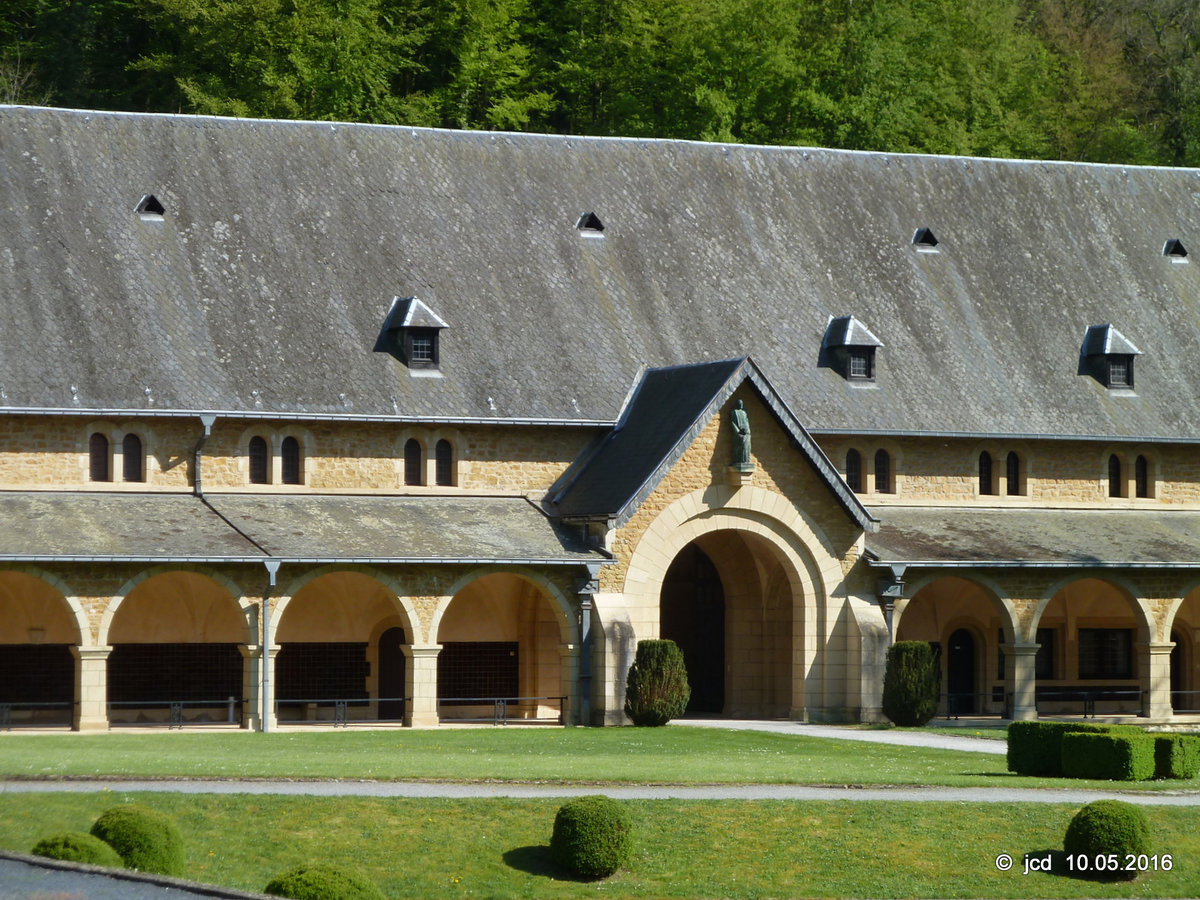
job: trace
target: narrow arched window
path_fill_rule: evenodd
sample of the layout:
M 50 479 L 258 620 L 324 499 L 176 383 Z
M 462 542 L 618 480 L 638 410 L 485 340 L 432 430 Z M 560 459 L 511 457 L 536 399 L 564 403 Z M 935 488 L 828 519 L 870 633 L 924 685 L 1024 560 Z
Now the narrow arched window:
M 262 436 L 255 436 L 250 439 L 248 449 L 249 471 L 249 480 L 251 484 L 269 484 L 269 449 L 267 441 Z
M 415 439 L 411 438 L 405 443 L 404 454 L 404 484 L 409 485 L 419 485 L 423 483 L 423 454 L 421 444 Z
M 1150 490 L 1148 462 L 1144 455 L 1138 455 L 1135 461 L 1135 476 L 1136 496 L 1139 498 L 1150 498 Z
M 851 449 L 847 452 L 846 459 L 846 482 L 849 488 L 856 493 L 861 493 L 863 488 L 862 471 L 862 463 L 861 454 L 855 449 Z
M 452 444 L 448 440 L 440 439 L 435 446 L 435 476 L 436 484 L 440 486 L 451 486 L 454 482 L 453 451 Z
M 127 482 L 145 482 L 142 441 L 136 434 L 127 434 L 124 438 L 122 444 L 123 470 L 123 480 Z
M 300 443 L 295 437 L 289 436 L 282 441 L 281 450 L 281 475 L 283 484 L 298 485 L 303 483 L 303 472 Z
M 994 494 L 992 473 L 993 467 L 992 458 L 989 452 L 983 450 L 979 457 L 979 495 L 989 495 Z
M 890 456 L 886 450 L 878 449 L 874 457 L 875 473 L 875 490 L 880 493 L 892 493 L 893 489 Z
M 1121 462 L 1116 454 L 1110 455 L 1108 463 L 1109 497 L 1123 497 L 1122 472 Z
M 1020 474 L 1020 459 L 1018 455 L 1015 451 L 1011 451 L 1007 454 L 1006 461 L 1006 491 L 1008 495 L 1021 495 Z
M 112 480 L 109 455 L 109 442 L 106 436 L 100 433 L 93 433 L 89 440 L 89 477 L 92 482 L 108 482 Z

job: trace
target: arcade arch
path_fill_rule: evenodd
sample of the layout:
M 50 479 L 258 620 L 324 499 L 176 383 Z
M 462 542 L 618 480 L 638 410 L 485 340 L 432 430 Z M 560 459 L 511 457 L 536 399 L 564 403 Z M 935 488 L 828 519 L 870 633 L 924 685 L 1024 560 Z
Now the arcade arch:
M 13 570 L 0 571 L 0 701 L 7 709 L 8 724 L 49 725 L 71 725 L 76 689 L 76 665 L 73 651 L 81 644 L 81 634 L 87 634 L 86 619 L 82 624 L 61 588 L 37 574 Z

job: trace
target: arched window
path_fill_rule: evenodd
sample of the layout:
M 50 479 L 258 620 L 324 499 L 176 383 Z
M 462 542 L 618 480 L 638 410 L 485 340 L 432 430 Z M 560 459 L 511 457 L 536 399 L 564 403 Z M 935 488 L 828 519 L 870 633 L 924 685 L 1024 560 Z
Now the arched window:
M 1114 454 L 1110 456 L 1108 463 L 1109 497 L 1123 497 L 1122 471 L 1121 460 Z
M 411 437 L 405 444 L 404 453 L 404 484 L 409 485 L 419 485 L 423 483 L 423 454 L 420 442 Z
M 248 449 L 249 471 L 249 480 L 251 484 L 269 484 L 269 449 L 267 441 L 262 436 L 255 436 L 250 439 Z
M 878 449 L 874 457 L 875 473 L 875 490 L 880 493 L 893 493 L 893 488 L 890 456 L 886 450 Z
M 1135 461 L 1135 481 L 1136 497 L 1141 498 L 1150 498 L 1150 488 L 1148 461 L 1144 455 L 1138 455 Z
M 990 495 L 994 493 L 993 486 L 992 470 L 993 468 L 992 458 L 989 452 L 983 450 L 979 457 L 979 495 Z
M 1006 491 L 1008 495 L 1021 495 L 1020 463 L 1020 459 L 1018 455 L 1015 451 L 1011 451 L 1007 454 L 1006 461 Z
M 863 488 L 862 473 L 862 463 L 861 454 L 855 449 L 851 449 L 847 452 L 846 459 L 846 482 L 849 488 L 856 493 L 861 493 Z
M 98 432 L 92 434 L 89 440 L 89 477 L 92 482 L 108 482 L 112 480 L 109 455 L 109 442 L 106 436 Z
M 127 482 L 145 482 L 142 441 L 136 434 L 127 434 L 124 438 L 122 444 L 123 468 L 123 480 Z
M 300 443 L 295 437 L 289 436 L 282 441 L 281 450 L 281 475 L 283 484 L 298 485 L 303 483 L 303 472 Z
M 453 447 L 448 440 L 440 439 L 435 446 L 435 476 L 436 484 L 440 486 L 450 486 L 454 484 Z

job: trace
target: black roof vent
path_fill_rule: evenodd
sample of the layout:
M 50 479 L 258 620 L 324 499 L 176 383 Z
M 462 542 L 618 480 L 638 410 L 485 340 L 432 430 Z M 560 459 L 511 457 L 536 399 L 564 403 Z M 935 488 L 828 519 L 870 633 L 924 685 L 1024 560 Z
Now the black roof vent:
M 1188 252 L 1180 240 L 1174 238 L 1166 241 L 1163 250 L 1163 255 L 1168 258 L 1173 262 L 1185 262 L 1188 254 Z
M 152 194 L 145 194 L 136 207 L 136 212 L 140 215 L 147 217 L 162 217 L 165 213 L 165 208 L 161 202 Z
M 604 230 L 605 226 L 597 215 L 593 211 L 588 211 L 581 215 L 577 221 L 576 228 L 581 232 L 587 234 L 601 234 Z
M 915 231 L 912 240 L 912 244 L 918 251 L 925 252 L 935 252 L 939 242 L 930 228 L 920 228 Z

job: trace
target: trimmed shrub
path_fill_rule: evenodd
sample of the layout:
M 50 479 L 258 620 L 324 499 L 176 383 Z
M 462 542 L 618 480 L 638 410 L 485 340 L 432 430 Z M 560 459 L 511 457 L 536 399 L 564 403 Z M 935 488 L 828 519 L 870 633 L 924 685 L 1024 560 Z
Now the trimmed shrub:
M 1194 779 L 1200 771 L 1200 736 L 1192 735 L 1160 735 L 1154 735 L 1155 747 L 1155 777 L 1161 779 Z
M 41 839 L 30 851 L 34 855 L 58 860 L 119 868 L 123 866 L 123 862 L 119 854 L 110 846 L 100 839 L 90 834 L 81 832 L 64 832 Z
M 639 640 L 634 661 L 628 673 L 624 709 L 626 715 L 638 726 L 661 726 L 684 713 L 691 696 L 683 654 L 676 644 L 669 640 Z
M 1139 726 L 1073 722 L 1020 721 L 1010 723 L 1007 733 L 1007 769 L 1022 775 L 1050 777 L 1063 777 L 1062 757 L 1062 739 L 1064 734 L 1077 732 L 1115 734 L 1145 734 Z
M 174 876 L 183 876 L 185 866 L 185 854 L 183 840 L 178 828 L 169 817 L 154 810 L 134 804 L 128 804 L 111 808 L 100 816 L 92 827 L 91 834 L 108 844 L 119 854 L 126 868 L 152 873 Z
M 1155 738 L 1144 733 L 1128 734 L 1066 732 L 1061 737 L 1063 776 L 1074 778 L 1126 781 L 1138 781 L 1152 779 L 1155 773 Z
M 384 900 L 384 893 L 369 879 L 353 871 L 325 864 L 315 864 L 291 869 L 271 880 L 264 889 L 265 894 L 299 900 Z
M 592 880 L 607 877 L 619 869 L 630 857 L 632 846 L 632 821 L 629 813 L 621 803 L 605 796 L 594 795 L 576 798 L 560 808 L 555 819 L 550 847 L 552 858 L 558 865 L 582 878 Z
M 895 724 L 902 726 L 923 726 L 936 715 L 940 688 L 940 666 L 932 648 L 928 643 L 917 641 L 901 641 L 894 644 L 888 649 L 883 689 L 882 706 L 885 716 Z
M 1135 865 L 1131 871 L 1125 869 L 1127 855 L 1151 854 L 1151 835 L 1148 822 L 1142 810 L 1132 804 L 1115 800 L 1099 800 L 1086 805 L 1071 820 L 1064 836 L 1064 851 L 1070 856 L 1082 856 L 1084 865 L 1073 866 L 1072 871 L 1100 880 L 1132 880 L 1138 873 Z M 1108 864 L 1110 855 L 1115 857 L 1117 864 L 1115 868 Z

